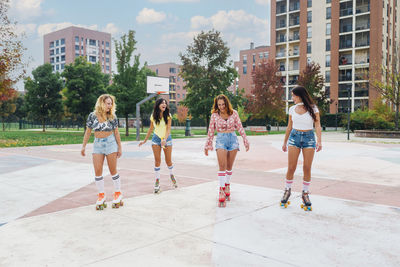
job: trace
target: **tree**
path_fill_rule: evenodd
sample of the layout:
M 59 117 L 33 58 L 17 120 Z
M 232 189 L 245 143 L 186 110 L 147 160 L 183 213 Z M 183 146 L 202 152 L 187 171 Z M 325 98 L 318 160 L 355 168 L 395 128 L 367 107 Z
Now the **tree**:
M 21 36 L 16 33 L 16 23 L 12 23 L 8 17 L 7 14 L 9 6 L 9 0 L 1 0 L 0 3 L 0 92 L 3 96 L 2 97 L 4 100 L 4 94 L 10 96 L 14 95 L 14 92 L 10 92 L 15 83 L 22 78 L 25 74 L 25 65 L 22 60 L 22 55 L 25 50 L 22 44 Z
M 188 116 L 188 108 L 182 105 L 179 105 L 177 109 L 177 118 L 180 124 L 181 123 L 185 123 L 186 120 Z
M 324 83 L 325 81 L 320 71 L 320 65 L 313 62 L 306 65 L 306 67 L 300 75 L 298 81 L 298 85 L 303 86 L 309 93 L 313 99 L 320 110 L 321 114 L 328 111 L 329 105 L 331 103 L 328 97 L 327 93 L 324 88 Z
M 85 58 L 81 57 L 78 57 L 73 64 L 66 65 L 62 75 L 66 80 L 65 87 L 62 94 L 65 96 L 65 104 L 69 113 L 73 114 L 74 118 L 80 122 L 85 128 L 85 123 L 87 116 L 93 111 L 97 99 L 101 94 L 105 93 L 105 89 L 109 83 L 109 75 L 103 74 L 99 64 L 92 65 L 91 63 L 87 62 Z
M 115 40 L 116 53 L 118 74 L 115 74 L 113 78 L 113 83 L 107 90 L 108 92 L 116 97 L 118 104 L 117 109 L 117 113 L 125 118 L 126 122 L 126 131 L 125 135 L 129 137 L 129 130 L 128 117 L 130 113 L 134 113 L 136 109 L 136 103 L 146 97 L 146 87 L 140 86 L 138 81 L 139 77 L 144 70 L 139 68 L 140 62 L 139 63 L 140 55 L 134 55 L 133 60 L 131 64 L 133 53 L 136 49 L 135 31 L 130 30 L 127 35 L 123 35 L 120 42 Z
M 400 98 L 400 74 L 397 70 L 395 63 L 392 68 L 382 67 L 382 79 L 376 78 L 380 76 L 374 76 L 370 81 L 370 85 L 378 91 L 384 99 L 392 105 L 395 111 L 395 129 L 399 131 L 399 120 Z
M 52 65 L 46 63 L 38 67 L 32 71 L 33 79 L 27 78 L 25 82 L 25 90 L 27 91 L 25 96 L 26 108 L 29 112 L 29 117 L 39 120 L 42 124 L 43 133 L 45 130 L 45 126 L 46 120 L 58 118 L 63 109 L 61 92 L 62 88 L 62 81 L 58 73 L 53 73 Z
M 253 71 L 252 76 L 254 87 L 252 91 L 252 95 L 247 97 L 249 100 L 246 109 L 256 118 L 260 118 L 282 120 L 285 116 L 285 103 L 282 98 L 284 91 L 281 81 L 281 78 L 278 67 L 272 59 L 268 61 L 265 61 Z
M 18 98 L 18 93 L 14 90 L 12 90 L 12 95 L 7 96 L 7 99 L 5 100 L 0 101 L 0 116 L 2 120 L 2 128 L 4 132 L 5 130 L 5 122 L 6 118 L 7 118 L 16 111 L 16 102 Z
M 180 53 L 180 57 L 182 62 L 181 75 L 185 79 L 186 83 L 185 89 L 187 90 L 186 99 L 180 103 L 189 108 L 191 115 L 205 120 L 208 129 L 211 114 L 210 113 L 213 103 L 214 98 L 220 94 L 225 94 L 228 96 L 232 96 L 227 89 L 232 83 L 237 76 L 237 71 L 232 67 L 232 62 L 228 62 L 229 55 L 229 49 L 226 44 L 222 39 L 218 31 L 211 30 L 207 32 L 203 31 L 195 37 L 192 44 L 187 47 L 185 54 Z

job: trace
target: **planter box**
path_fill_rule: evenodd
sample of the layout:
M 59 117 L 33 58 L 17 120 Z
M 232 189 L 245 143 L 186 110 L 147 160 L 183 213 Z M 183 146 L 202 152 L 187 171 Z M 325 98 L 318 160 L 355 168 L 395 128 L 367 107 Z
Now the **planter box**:
M 383 138 L 399 138 L 400 140 L 400 131 L 394 131 L 376 130 L 355 130 L 355 136 L 358 137 L 364 137 Z

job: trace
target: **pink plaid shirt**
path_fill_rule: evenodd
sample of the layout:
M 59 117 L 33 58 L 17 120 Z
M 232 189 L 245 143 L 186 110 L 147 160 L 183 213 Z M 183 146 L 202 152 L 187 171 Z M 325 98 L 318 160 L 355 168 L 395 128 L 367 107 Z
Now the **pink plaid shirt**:
M 249 144 L 249 143 L 240 119 L 238 114 L 236 110 L 233 110 L 233 114 L 229 116 L 227 120 L 223 119 L 219 114 L 220 113 L 213 113 L 211 116 L 210 123 L 208 131 L 208 137 L 205 145 L 205 149 L 212 150 L 213 150 L 213 141 L 214 133 L 215 131 L 220 132 L 226 132 L 238 130 L 239 134 L 242 136 L 245 146 Z

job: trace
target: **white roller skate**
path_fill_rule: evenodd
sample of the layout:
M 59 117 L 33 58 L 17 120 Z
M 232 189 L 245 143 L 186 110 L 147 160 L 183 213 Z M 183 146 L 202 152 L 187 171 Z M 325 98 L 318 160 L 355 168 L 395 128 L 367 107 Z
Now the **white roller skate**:
M 119 207 L 124 205 L 123 201 L 122 200 L 123 195 L 122 194 L 121 192 L 114 192 L 113 197 L 112 204 L 112 208 L 119 208 Z
M 99 192 L 98 197 L 96 204 L 96 210 L 102 210 L 107 207 L 107 205 L 105 201 L 106 199 L 105 197 L 105 193 L 100 193 Z
M 156 179 L 155 185 L 154 188 L 154 193 L 157 194 L 161 193 L 161 189 L 159 183 L 159 179 Z
M 173 174 L 171 174 L 170 177 L 171 180 L 174 188 L 177 188 L 178 187 L 177 182 Z

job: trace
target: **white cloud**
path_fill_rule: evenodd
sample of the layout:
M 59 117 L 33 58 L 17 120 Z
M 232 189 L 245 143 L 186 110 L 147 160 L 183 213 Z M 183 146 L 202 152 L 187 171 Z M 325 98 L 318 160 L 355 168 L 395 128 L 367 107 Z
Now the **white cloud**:
M 27 35 L 26 36 L 34 34 L 36 30 L 37 25 L 35 24 L 16 24 L 16 32 L 18 35 L 23 34 Z
M 121 32 L 121 30 L 113 23 L 109 23 L 105 26 L 107 27 L 102 28 L 102 30 L 101 31 L 109 33 L 112 35 L 114 35 Z
M 161 22 L 166 19 L 166 14 L 162 12 L 158 12 L 153 9 L 144 8 L 138 13 L 140 14 L 136 17 L 136 21 L 141 24 L 146 24 L 157 23 Z
M 10 3 L 10 12 L 20 18 L 24 20 L 26 20 L 32 18 L 41 16 L 43 12 L 41 6 L 41 5 L 44 0 L 11 0 Z
M 55 31 L 60 30 L 66 28 L 70 26 L 75 26 L 93 30 L 98 30 L 98 26 L 94 24 L 94 25 L 87 26 L 87 25 L 74 24 L 70 22 L 63 22 L 61 23 L 56 23 L 52 24 L 52 23 L 40 25 L 37 29 L 38 35 L 41 37 L 46 34 Z
M 166 3 L 181 2 L 189 3 L 194 2 L 198 2 L 201 0 L 149 0 L 149 2 L 156 3 Z
M 174 33 L 164 34 L 161 36 L 161 40 L 164 42 L 174 42 L 184 44 L 189 44 L 193 39 L 199 32 L 195 31 L 191 31 L 189 32 L 180 32 Z
M 229 11 L 219 11 L 214 15 L 208 18 L 202 16 L 198 16 L 192 17 L 191 22 L 191 27 L 194 29 L 198 29 L 205 28 L 207 29 L 211 27 L 217 30 L 221 31 L 228 30 L 249 29 L 253 31 L 256 30 L 261 30 L 265 31 L 267 26 L 267 20 L 258 18 L 254 15 L 247 13 L 243 10 L 233 10 Z
M 270 0 L 255 0 L 256 4 L 267 6 L 270 5 Z

